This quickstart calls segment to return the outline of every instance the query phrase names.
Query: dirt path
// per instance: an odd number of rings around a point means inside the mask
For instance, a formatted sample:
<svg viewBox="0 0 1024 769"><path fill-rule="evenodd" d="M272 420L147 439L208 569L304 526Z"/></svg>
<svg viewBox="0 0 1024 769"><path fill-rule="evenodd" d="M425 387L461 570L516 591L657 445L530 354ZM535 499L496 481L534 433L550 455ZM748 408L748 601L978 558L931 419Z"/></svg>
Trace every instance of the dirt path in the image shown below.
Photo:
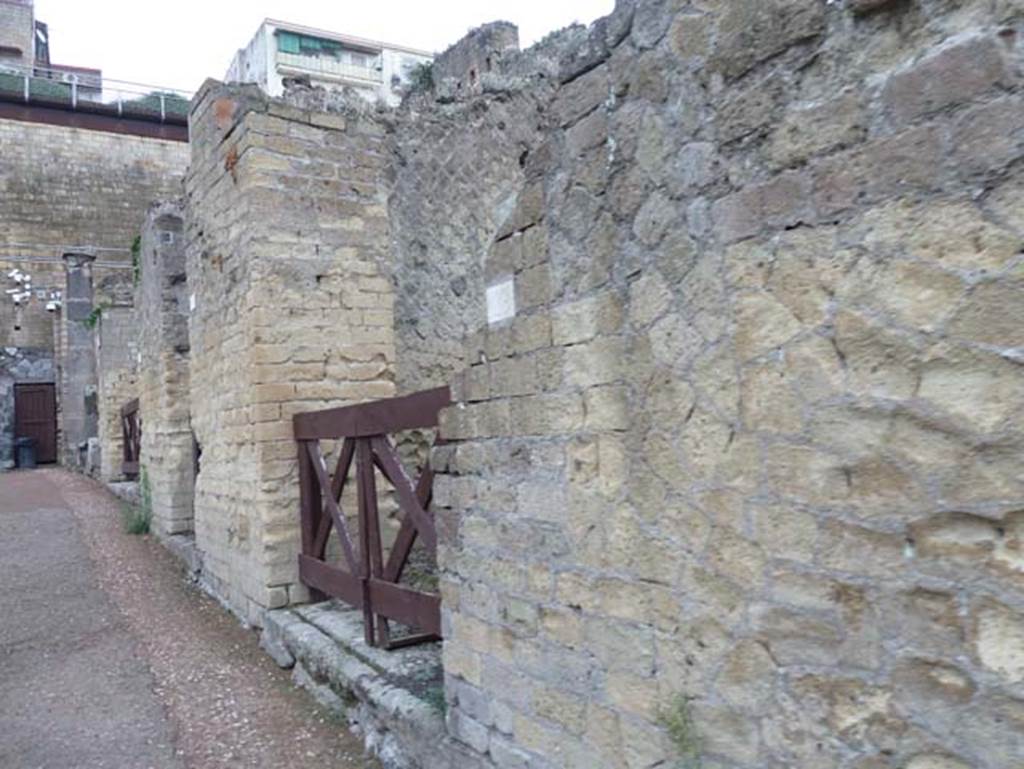
<svg viewBox="0 0 1024 769"><path fill-rule="evenodd" d="M45 722L46 706L34 711L45 721L18 725L26 739L6 736L5 715L0 716L0 766L36 767L181 767L185 768L327 766L338 769L367 769L378 766L362 756L361 743L336 719L324 712L257 648L257 638L209 598L187 584L179 564L153 538L128 536L121 531L120 503L93 481L57 469L0 476L0 541L6 542L8 532L42 516L55 522L41 537L22 533L24 561L34 561L43 542L69 542L79 559L29 596L13 599L14 615L2 604L5 628L11 622L26 632L10 653L6 629L0 633L0 714L31 684L31 675L17 676L6 686L7 656L26 657L42 668L48 656L40 637L47 623L76 636L88 633L77 611L63 617L32 609L54 591L66 591L69 605L80 592L107 609L106 624L115 628L120 647L93 660L91 674L71 678L64 684L64 705L72 716L85 714L86 707L74 704L91 693L95 681L128 675L127 682L113 687L116 694L126 687L132 697L111 698L102 717L89 714L104 727L97 736L97 762L48 759L45 747L58 740ZM27 689L21 695L31 701L37 695Z"/></svg>

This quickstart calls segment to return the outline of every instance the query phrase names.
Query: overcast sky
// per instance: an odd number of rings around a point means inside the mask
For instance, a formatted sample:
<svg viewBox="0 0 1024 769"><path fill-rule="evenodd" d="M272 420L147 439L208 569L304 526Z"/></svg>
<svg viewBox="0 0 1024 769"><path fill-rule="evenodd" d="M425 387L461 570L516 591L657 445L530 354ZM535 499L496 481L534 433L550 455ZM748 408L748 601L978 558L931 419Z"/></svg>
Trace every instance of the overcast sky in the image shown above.
<svg viewBox="0 0 1024 769"><path fill-rule="evenodd" d="M360 0L36 0L36 18L49 24L52 62L59 64L101 68L109 78L195 91L206 77L222 78L235 52L251 39L263 18L274 18L339 32L437 52L444 49L476 25L497 19L509 20L519 25L521 43L528 46L549 32L576 21L588 23L611 12L615 0Z"/></svg>

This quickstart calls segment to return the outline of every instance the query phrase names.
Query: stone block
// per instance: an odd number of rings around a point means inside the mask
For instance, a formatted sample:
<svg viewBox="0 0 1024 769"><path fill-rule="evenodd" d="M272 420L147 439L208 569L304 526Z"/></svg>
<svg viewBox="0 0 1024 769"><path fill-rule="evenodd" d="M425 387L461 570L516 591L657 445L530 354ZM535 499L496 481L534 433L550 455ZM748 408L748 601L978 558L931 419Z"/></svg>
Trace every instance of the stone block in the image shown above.
<svg viewBox="0 0 1024 769"><path fill-rule="evenodd" d="M621 327L623 312L621 301L611 292L603 292L596 295L558 306L553 311L551 319L552 340L555 345L571 345L589 341L599 335L616 333Z"/></svg>
<svg viewBox="0 0 1024 769"><path fill-rule="evenodd" d="M823 102L790 106L768 139L767 154L770 160L779 167L790 167L803 162L811 157L854 145L866 136L867 121L858 92L852 91L831 98Z"/></svg>
<svg viewBox="0 0 1024 769"><path fill-rule="evenodd" d="M725 4L718 17L716 46L708 58L711 71L719 72L729 79L740 77L758 63L783 51L792 46L815 38L825 32L825 19L824 4L818 0L738 0Z"/></svg>
<svg viewBox="0 0 1024 769"><path fill-rule="evenodd" d="M982 602L973 612L974 624L972 636L975 654L983 666L997 675L1007 684L1018 684L1024 681L1024 614L1006 605L991 600Z"/></svg>
<svg viewBox="0 0 1024 769"><path fill-rule="evenodd" d="M1009 72L999 40L990 35L976 35L931 53L905 69L892 74L883 88L882 98L887 108L897 121L904 123L934 111L973 99L1002 83L1007 82Z"/></svg>
<svg viewBox="0 0 1024 769"><path fill-rule="evenodd" d="M995 172L1018 159L1024 152L1024 101L1018 96L1005 96L991 102L967 110L957 117L953 125L951 140L956 168L962 179L981 176Z"/></svg>

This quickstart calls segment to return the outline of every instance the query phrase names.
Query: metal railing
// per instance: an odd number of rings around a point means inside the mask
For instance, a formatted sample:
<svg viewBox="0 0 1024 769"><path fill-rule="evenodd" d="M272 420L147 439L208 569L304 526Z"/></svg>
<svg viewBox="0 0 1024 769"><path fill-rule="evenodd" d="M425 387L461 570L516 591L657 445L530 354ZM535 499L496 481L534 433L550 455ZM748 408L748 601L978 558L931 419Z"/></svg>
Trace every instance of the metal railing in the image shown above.
<svg viewBox="0 0 1024 769"><path fill-rule="evenodd" d="M283 52L277 52L277 66L290 70L303 73L308 73L341 79L347 79L370 83L378 84L382 82L382 71L374 66L360 66L346 63L332 57L320 56L308 56Z"/></svg>
<svg viewBox="0 0 1024 769"><path fill-rule="evenodd" d="M187 118L191 97L187 91L115 80L83 72L3 63L0 67L0 99L22 101L27 104L38 104L76 110L85 110L126 117L138 117L165 122L184 122Z"/></svg>
<svg viewBox="0 0 1024 769"><path fill-rule="evenodd" d="M416 481L407 472L389 435L401 431L437 427L440 410L451 403L448 387L354 406L295 415L294 433L298 446L302 551L298 558L300 580L314 591L314 597L332 596L363 610L366 643L390 649L440 638L440 597L400 583L417 537L429 553L436 553L437 529L430 508L434 475L427 462ZM377 471L393 488L404 519L385 560L378 500ZM358 503L358 540L354 542L341 502L353 462ZM321 440L341 440L340 454L332 477L321 447ZM329 563L328 542L332 528L340 542L342 565ZM393 620L420 632L393 640L389 622Z"/></svg>

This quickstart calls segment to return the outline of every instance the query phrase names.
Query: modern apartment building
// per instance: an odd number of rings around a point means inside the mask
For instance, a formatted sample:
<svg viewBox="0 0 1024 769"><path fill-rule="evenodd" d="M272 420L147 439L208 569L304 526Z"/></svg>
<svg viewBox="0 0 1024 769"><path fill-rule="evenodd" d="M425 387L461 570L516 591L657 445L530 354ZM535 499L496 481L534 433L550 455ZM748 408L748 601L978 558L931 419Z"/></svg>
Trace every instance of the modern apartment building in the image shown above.
<svg viewBox="0 0 1024 769"><path fill-rule="evenodd" d="M308 78L313 84L330 88L351 87L371 101L381 100L392 106L400 101L402 90L418 66L432 61L433 55L428 52L269 19L263 22L251 42L235 55L225 79L229 82L254 82L271 96L280 96L284 90L284 81L289 78Z"/></svg>

